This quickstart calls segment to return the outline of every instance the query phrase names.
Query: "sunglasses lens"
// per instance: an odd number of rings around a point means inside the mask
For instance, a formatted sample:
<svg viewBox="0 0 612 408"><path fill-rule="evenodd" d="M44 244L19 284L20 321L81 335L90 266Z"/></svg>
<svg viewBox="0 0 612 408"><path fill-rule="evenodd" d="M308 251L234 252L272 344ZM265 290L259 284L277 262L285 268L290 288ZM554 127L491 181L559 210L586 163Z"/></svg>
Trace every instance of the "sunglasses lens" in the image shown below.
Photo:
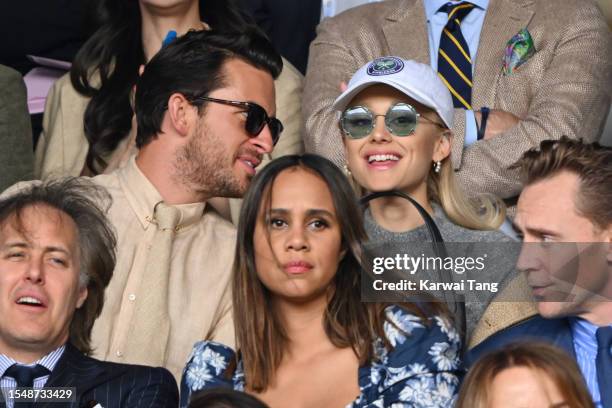
<svg viewBox="0 0 612 408"><path fill-rule="evenodd" d="M250 103L247 111L246 130L252 137L256 136L260 133L263 128L265 124L267 115L264 109L260 106L253 103Z"/></svg>
<svg viewBox="0 0 612 408"><path fill-rule="evenodd" d="M260 134L267 122L270 130L274 146L279 141L280 135L284 128L280 120L276 118L269 118L265 110L260 106L251 102L250 102L247 114L246 126L246 130L253 138Z"/></svg>
<svg viewBox="0 0 612 408"><path fill-rule="evenodd" d="M387 113L385 117L385 122L387 127L394 136L407 136L413 133L415 130L417 122L417 113L413 107L407 104L400 103L391 107L391 108Z"/></svg>
<svg viewBox="0 0 612 408"><path fill-rule="evenodd" d="M271 118L269 122L269 126L271 131L272 136L273 144L276 145L284 128L283 127L282 122L276 118Z"/></svg>
<svg viewBox="0 0 612 408"><path fill-rule="evenodd" d="M356 139L365 137L369 135L373 128L373 116L368 110L362 107L353 107L345 110L343 113L341 120L341 126L345 133L351 138Z"/></svg>

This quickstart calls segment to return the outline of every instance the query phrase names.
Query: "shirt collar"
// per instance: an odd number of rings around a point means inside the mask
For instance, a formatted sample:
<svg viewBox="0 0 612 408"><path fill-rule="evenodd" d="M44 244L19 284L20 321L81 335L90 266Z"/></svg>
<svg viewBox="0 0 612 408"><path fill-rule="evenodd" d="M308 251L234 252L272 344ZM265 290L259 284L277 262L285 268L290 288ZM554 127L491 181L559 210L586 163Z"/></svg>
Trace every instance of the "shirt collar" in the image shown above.
<svg viewBox="0 0 612 408"><path fill-rule="evenodd" d="M4 376L4 374L8 368L15 364L30 366L34 366L38 364L42 365L46 368L51 372L53 371L59 360L65 350L65 345L63 345L49 353L38 360L30 364L24 364L17 361L3 354L0 354L0 378Z"/></svg>
<svg viewBox="0 0 612 408"><path fill-rule="evenodd" d="M570 318L570 324L573 336L573 340L576 346L577 346L594 356L597 354L597 347L596 332L599 327L584 319L578 318Z"/></svg>
<svg viewBox="0 0 612 408"><path fill-rule="evenodd" d="M423 0L424 4L425 12L427 20L431 20L433 17L443 5L450 2L453 3L459 3L462 1L456 0L451 1L447 0ZM477 7L485 11L487 10L489 4L489 0L470 0L470 3L474 4Z"/></svg>
<svg viewBox="0 0 612 408"><path fill-rule="evenodd" d="M117 170L119 181L129 203L136 215L142 226L146 230L153 222L155 205L163 200L160 194L153 185L141 171L135 161L135 156L132 156L127 164L123 167ZM174 205L180 212L180 219L177 227L177 231L199 221L203 216L206 204L205 202L199 202L190 204Z"/></svg>

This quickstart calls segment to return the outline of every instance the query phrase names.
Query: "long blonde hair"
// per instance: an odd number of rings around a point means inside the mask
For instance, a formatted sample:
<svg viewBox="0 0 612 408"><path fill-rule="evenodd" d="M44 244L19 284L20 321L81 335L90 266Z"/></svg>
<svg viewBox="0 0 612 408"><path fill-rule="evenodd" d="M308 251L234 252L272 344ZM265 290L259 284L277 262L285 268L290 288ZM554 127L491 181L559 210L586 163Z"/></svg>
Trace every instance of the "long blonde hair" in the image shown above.
<svg viewBox="0 0 612 408"><path fill-rule="evenodd" d="M505 218L506 208L503 202L498 198L492 195L482 195L470 200L459 186L452 167L450 153L441 163L440 173L436 173L432 168L429 173L427 182L428 200L441 206L448 218L454 223L467 228L479 230L495 230L501 225Z"/></svg>
<svg viewBox="0 0 612 408"><path fill-rule="evenodd" d="M427 183L427 197L429 201L440 206L451 221L456 224L470 229L481 230L496 230L503 223L506 213L506 208L504 202L493 195L481 195L472 199L468 198L464 192L459 186L454 174L451 161L451 153L445 159L441 160L439 173L435 173L433 163L428 174ZM365 191L353 177L349 176L350 182L358 195L362 196ZM422 106L422 110L433 115L438 119L438 123L444 123L438 113L430 107L421 104L417 101ZM443 128L440 137L446 137L451 144L453 136L452 131L444 125L439 125ZM339 130L343 133L340 121L338 121ZM346 171L350 176L350 171L347 166ZM386 84L385 87L393 88ZM411 99L410 95L405 95Z"/></svg>

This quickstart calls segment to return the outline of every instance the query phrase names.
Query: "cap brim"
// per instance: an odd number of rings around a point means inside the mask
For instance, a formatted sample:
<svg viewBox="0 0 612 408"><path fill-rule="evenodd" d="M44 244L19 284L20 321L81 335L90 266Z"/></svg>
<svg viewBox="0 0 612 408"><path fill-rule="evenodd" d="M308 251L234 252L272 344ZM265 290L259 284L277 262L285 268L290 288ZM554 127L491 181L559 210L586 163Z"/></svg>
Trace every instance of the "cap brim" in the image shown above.
<svg viewBox="0 0 612 408"><path fill-rule="evenodd" d="M370 86L378 84L383 84L391 87L397 90L425 106L429 107L438 113L444 123L450 128L452 125L448 123L444 118L444 116L435 105L434 101L429 100L426 96L407 88L401 84L391 80L385 81L373 79L360 84L343 92L334 102L332 106L333 110L341 111L345 109L346 107L355 96L363 90Z"/></svg>

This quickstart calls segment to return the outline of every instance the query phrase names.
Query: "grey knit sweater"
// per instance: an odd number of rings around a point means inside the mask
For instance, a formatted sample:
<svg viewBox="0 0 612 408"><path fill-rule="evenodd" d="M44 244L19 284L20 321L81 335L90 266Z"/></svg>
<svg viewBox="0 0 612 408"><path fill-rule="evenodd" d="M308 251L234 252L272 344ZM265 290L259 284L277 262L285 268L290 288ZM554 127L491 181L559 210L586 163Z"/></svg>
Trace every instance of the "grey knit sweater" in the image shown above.
<svg viewBox="0 0 612 408"><path fill-rule="evenodd" d="M476 275L472 274L471 277L479 281L492 281L499 282L498 292L469 290L467 286L465 291L461 292L465 297L466 307L466 334L468 339L487 306L494 297L516 273L515 268L516 262L520 249L520 244L499 231L492 231L472 230L453 223L439 206L434 206L434 214L433 218L442 236L450 256L479 256L486 252L488 256L487 268ZM385 247L387 251L397 252L409 247L409 243L420 243L431 242L431 238L425 225L403 232L393 232L386 230L376 223L369 209L364 213L364 226L369 238L369 243L381 247ZM453 282L469 279L469 275L452 273Z"/></svg>

